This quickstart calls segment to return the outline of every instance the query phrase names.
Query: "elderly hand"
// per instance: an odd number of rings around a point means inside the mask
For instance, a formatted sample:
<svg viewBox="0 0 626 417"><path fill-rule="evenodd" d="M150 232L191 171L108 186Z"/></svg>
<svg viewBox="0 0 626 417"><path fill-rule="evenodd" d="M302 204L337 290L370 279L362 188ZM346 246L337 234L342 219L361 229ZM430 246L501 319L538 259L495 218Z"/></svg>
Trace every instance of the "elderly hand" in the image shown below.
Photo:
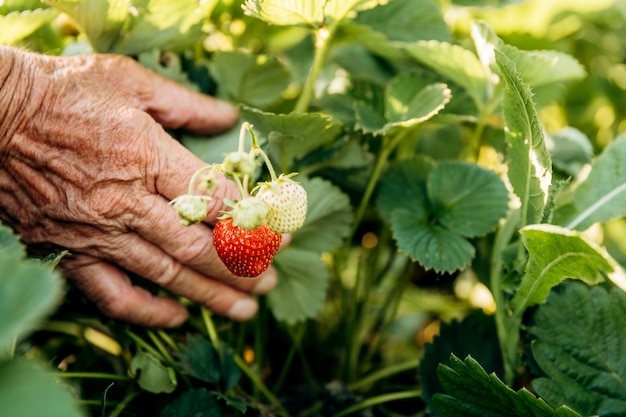
<svg viewBox="0 0 626 417"><path fill-rule="evenodd" d="M224 208L222 199L236 197L237 187L222 176L210 204L210 211L204 224L184 227L168 202L186 191L191 175L205 164L168 135L163 128L184 128L197 133L215 133L236 123L237 113L232 107L213 98L192 92L145 69L131 59L107 54L66 58L46 57L0 46L0 219L15 230L33 253L42 255L66 249L72 254L62 259L61 268L104 313L112 317L147 326L170 327L181 325L187 318L187 310L172 298L156 296L131 282L129 272L143 277L176 294L203 305L216 313L241 321L249 319L257 312L257 305L250 293L266 293L277 283L275 273L271 268L258 279L244 279L233 276L218 258L212 243L212 229L210 225Z"/></svg>

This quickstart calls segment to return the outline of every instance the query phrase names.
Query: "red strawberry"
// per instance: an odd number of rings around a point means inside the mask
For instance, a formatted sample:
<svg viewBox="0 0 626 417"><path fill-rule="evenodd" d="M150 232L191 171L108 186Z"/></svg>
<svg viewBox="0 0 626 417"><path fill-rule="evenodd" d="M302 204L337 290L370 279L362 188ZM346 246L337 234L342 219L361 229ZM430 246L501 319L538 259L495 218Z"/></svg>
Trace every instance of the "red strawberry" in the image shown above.
<svg viewBox="0 0 626 417"><path fill-rule="evenodd" d="M256 277L266 270L279 248L282 239L282 235L271 230L264 224L252 231L232 224L232 218L226 218L219 221L214 228L213 240L218 256L232 273L241 277Z"/></svg>

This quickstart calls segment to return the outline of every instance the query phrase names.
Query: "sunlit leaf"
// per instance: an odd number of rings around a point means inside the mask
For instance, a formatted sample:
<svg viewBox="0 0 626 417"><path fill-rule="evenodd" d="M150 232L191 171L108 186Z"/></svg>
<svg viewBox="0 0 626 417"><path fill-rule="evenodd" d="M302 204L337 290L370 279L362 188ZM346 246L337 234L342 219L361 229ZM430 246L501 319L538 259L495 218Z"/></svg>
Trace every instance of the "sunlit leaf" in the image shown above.
<svg viewBox="0 0 626 417"><path fill-rule="evenodd" d="M393 0L384 5L359 13L354 21L358 24L366 25L378 32L383 34L389 39L394 41L411 42L421 40L433 40L448 41L451 36L450 31L444 20L440 7L433 0L422 0L418 2L411 0Z"/></svg>
<svg viewBox="0 0 626 417"><path fill-rule="evenodd" d="M177 379L174 369L164 365L159 359L152 354L144 351L139 351L132 359L129 366L130 371L137 376L137 381L140 387L146 391L157 394L160 393L171 393L177 388Z"/></svg>
<svg viewBox="0 0 626 417"><path fill-rule="evenodd" d="M138 16L131 18L131 26L129 32L124 34L118 51L127 55L133 55L156 48L163 50L179 50L193 45L201 40L205 35L202 29L202 25L219 0L179 0L175 1L167 0L145 0L144 4L133 4L138 12Z"/></svg>
<svg viewBox="0 0 626 417"><path fill-rule="evenodd" d="M245 13L273 24L278 25L305 25L315 27L323 22L324 14L324 5L327 0L246 0L242 6Z"/></svg>
<svg viewBox="0 0 626 417"><path fill-rule="evenodd" d="M420 41L404 45L405 50L415 59L422 64L430 68L456 83L464 88L472 98L479 109L483 108L486 104L487 84L487 80L485 72L481 63L477 56L469 50L457 45L434 40L428 41Z"/></svg>
<svg viewBox="0 0 626 417"><path fill-rule="evenodd" d="M278 252L273 262L279 277L277 286L267 295L269 306L273 314L278 321L294 324L314 317L322 308L325 300L329 274L326 266L322 261L319 253L295 247L288 247Z"/></svg>
<svg viewBox="0 0 626 417"><path fill-rule="evenodd" d="M600 286L590 288L580 283L570 282L549 296L546 303L538 308L533 317L533 324L528 331L535 339L532 343L532 355L546 376L533 380L532 385L538 394L554 407L566 404L584 415L619 416L626 408L626 293L615 287L608 291Z"/></svg>
<svg viewBox="0 0 626 417"><path fill-rule="evenodd" d="M527 226L521 230L522 241L528 252L529 258L525 273L516 293L511 301L511 307L515 313L521 314L527 307L544 302L551 288L568 278L579 279L592 285L604 281L605 275L615 282L626 283L626 276L623 270L603 249L584 238L580 233L556 226L544 224Z"/></svg>
<svg viewBox="0 0 626 417"><path fill-rule="evenodd" d="M540 122L532 100L532 93L527 85L523 81L513 62L500 52L496 50L496 61L500 70L505 87L503 102L503 110L506 126L508 173L509 178L514 190L521 202L521 208L522 226L541 222L546 205L552 178L551 158L546 146Z"/></svg>
<svg viewBox="0 0 626 417"><path fill-rule="evenodd" d="M516 392L507 386L494 374L487 374L480 364L470 356L462 361L452 354L449 365L441 365L438 371L439 379L448 394L435 394L433 404L438 417L485 417L580 417L580 415L565 406L555 410L542 399L537 397L524 388Z"/></svg>
<svg viewBox="0 0 626 417"><path fill-rule="evenodd" d="M354 17L350 13L374 8L380 4L385 4L390 0L327 0L324 6L324 16L329 17L335 20L340 20L347 17Z"/></svg>
<svg viewBox="0 0 626 417"><path fill-rule="evenodd" d="M36 361L18 358L0 364L0 407L3 416L35 416L58 417L78 417L86 415L77 405L76 399L72 397L69 391L55 380L50 369L46 369Z"/></svg>
<svg viewBox="0 0 626 417"><path fill-rule="evenodd" d="M0 16L0 45L11 45L33 33L33 32L54 19L58 15L57 11L50 9L38 9L34 10L17 11Z"/></svg>
<svg viewBox="0 0 626 417"><path fill-rule="evenodd" d="M439 163L432 171L428 179L427 188L433 211L439 223L449 230L466 237L472 237L481 236L494 230L497 226L501 218L505 217L508 207L508 192L504 184L496 174L477 165L458 161L452 161Z"/></svg>
<svg viewBox="0 0 626 417"><path fill-rule="evenodd" d="M527 51L519 49L511 45L503 44L502 51L505 55L515 62L516 67L525 83L532 87L582 79L586 76L586 72L583 66L572 56L562 52L547 50L539 50Z"/></svg>
<svg viewBox="0 0 626 417"><path fill-rule="evenodd" d="M583 230L596 222L603 222L626 215L626 170L624 170L624 160L626 156L626 135L620 135L606 147L600 156L593 162L592 169L587 178L575 191L573 205L575 211L566 222L562 222L567 228Z"/></svg>
<svg viewBox="0 0 626 417"><path fill-rule="evenodd" d="M464 268L470 263L475 254L475 249L471 243L464 238L437 225L428 222L427 214L423 208L416 207L411 211L404 209L394 211L392 215L392 231L400 251L407 254L411 259L418 262L426 269L432 269L439 272L453 272Z"/></svg>
<svg viewBox="0 0 626 417"><path fill-rule="evenodd" d="M451 93L447 85L440 83L425 85L419 77L411 75L400 75L390 82L385 93L385 119L381 118L369 104L360 102L355 105L355 109L358 122L357 126L362 130L369 133L392 135L400 131L424 122L439 113L451 99Z"/></svg>
<svg viewBox="0 0 626 417"><path fill-rule="evenodd" d="M112 52L116 50L121 34L124 33L124 26L129 16L129 10L132 4L130 0L102 0L98 1L82 0L46 0L47 3L70 16L89 40L90 43L96 52Z"/></svg>

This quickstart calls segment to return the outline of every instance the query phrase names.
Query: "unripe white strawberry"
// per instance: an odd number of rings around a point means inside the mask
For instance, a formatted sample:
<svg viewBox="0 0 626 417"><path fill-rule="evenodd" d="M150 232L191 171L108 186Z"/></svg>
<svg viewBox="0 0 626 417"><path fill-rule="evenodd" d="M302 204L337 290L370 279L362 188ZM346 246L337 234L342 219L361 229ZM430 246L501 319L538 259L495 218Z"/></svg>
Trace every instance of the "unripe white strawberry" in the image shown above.
<svg viewBox="0 0 626 417"><path fill-rule="evenodd" d="M235 203L229 215L233 218L233 225L249 230L255 229L265 223L268 216L269 208L268 204L264 201L256 197L247 197Z"/></svg>
<svg viewBox="0 0 626 417"><path fill-rule="evenodd" d="M305 220L307 211L307 194L304 188L300 185L287 177L281 176L275 181L261 184L256 195L256 196L268 203L269 209L267 220L267 224L270 229L279 233L292 233L299 229L303 224Z"/></svg>
<svg viewBox="0 0 626 417"><path fill-rule="evenodd" d="M187 194L185 195L181 195L170 202L173 206L174 209L178 214L183 225L187 226L201 222L206 218L209 209L207 203L207 201L211 198L207 196L200 196Z"/></svg>

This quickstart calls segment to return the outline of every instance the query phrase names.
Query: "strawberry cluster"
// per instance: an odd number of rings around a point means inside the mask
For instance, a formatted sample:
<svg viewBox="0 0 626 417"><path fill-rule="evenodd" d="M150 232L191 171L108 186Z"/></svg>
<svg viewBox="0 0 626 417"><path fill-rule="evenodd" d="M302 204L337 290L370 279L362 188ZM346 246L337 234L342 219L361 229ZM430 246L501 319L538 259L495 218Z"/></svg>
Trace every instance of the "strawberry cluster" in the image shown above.
<svg viewBox="0 0 626 417"><path fill-rule="evenodd" d="M277 176L268 157L258 144L250 124L243 123L241 130L238 150L227 155L221 164L210 165L199 170L191 179L188 193L178 197L171 202L183 225L191 225L203 221L207 214L209 197L205 195L195 195L196 183L201 174L208 172L202 180L202 189L209 193L214 185L214 172L220 172L235 181L240 191L240 199L233 201L225 201L230 210L223 212L213 231L213 243L219 257L233 274L242 277L256 277L268 268L280 246L283 234L293 233L303 225L307 211L307 195L305 189L298 183L291 179L295 174ZM272 179L249 186L256 174L258 157L262 158ZM251 133L252 145L249 152L243 151L245 131Z"/></svg>

